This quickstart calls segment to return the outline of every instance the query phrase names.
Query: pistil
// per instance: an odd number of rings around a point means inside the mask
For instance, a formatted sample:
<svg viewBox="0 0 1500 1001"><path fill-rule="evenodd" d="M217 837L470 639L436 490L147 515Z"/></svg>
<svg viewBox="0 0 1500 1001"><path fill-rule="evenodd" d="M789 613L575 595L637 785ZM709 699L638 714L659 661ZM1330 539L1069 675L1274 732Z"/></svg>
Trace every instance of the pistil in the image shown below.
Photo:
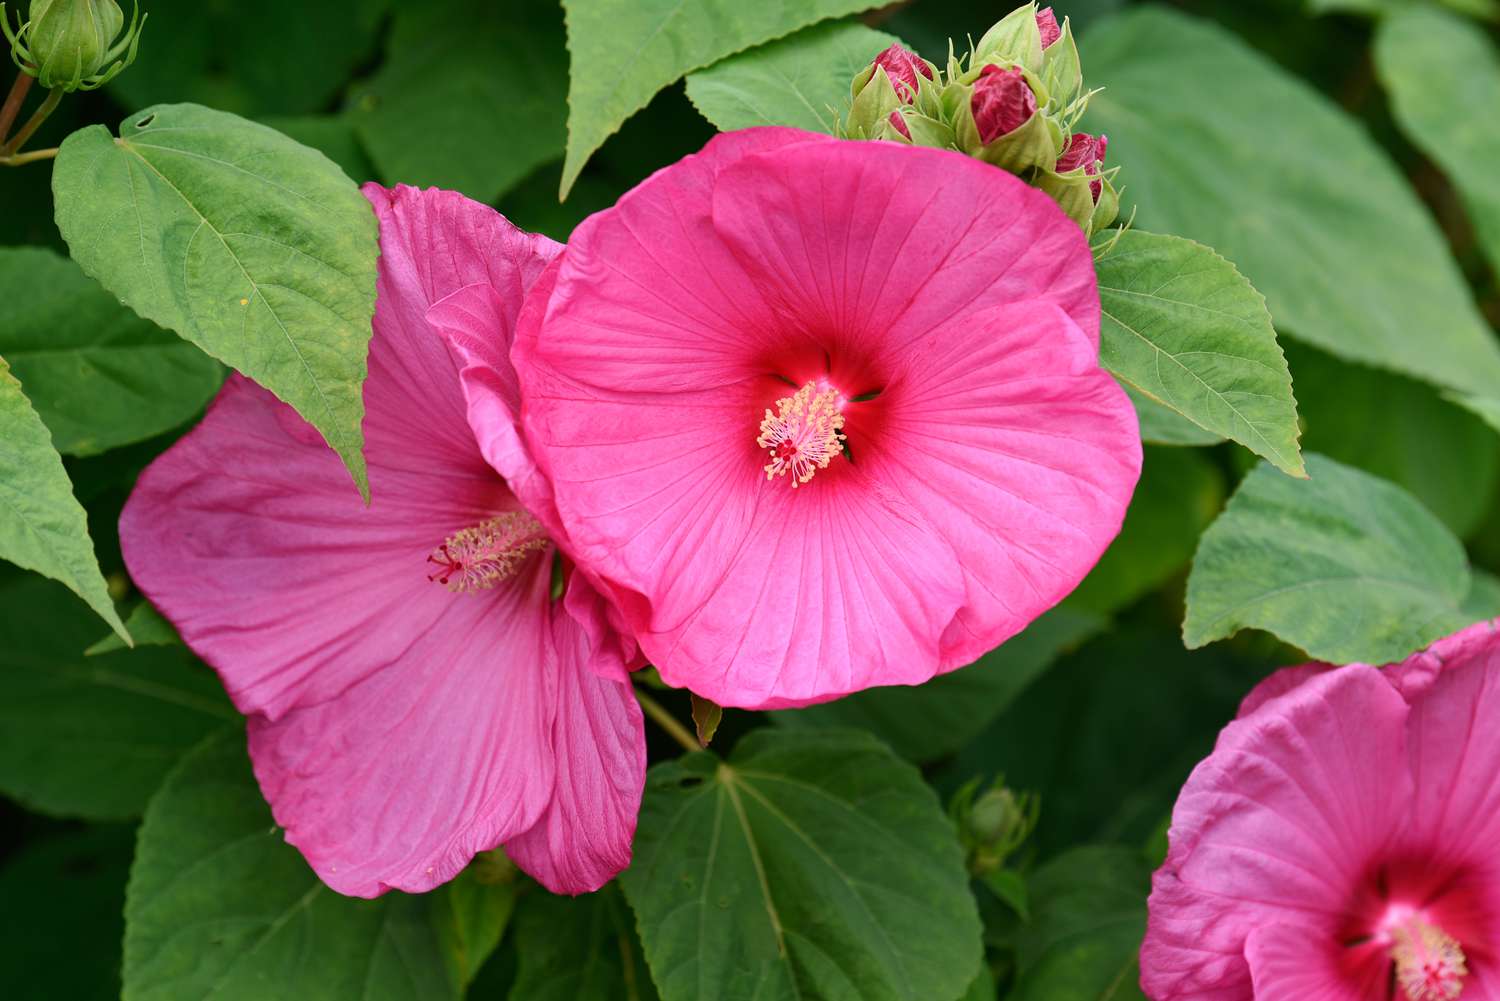
<svg viewBox="0 0 1500 1001"><path fill-rule="evenodd" d="M497 516L453 534L427 557L438 569L428 579L442 584L455 593L474 592L491 588L516 574L528 555L545 547L549 539L540 523L524 511L512 511Z"/></svg>
<svg viewBox="0 0 1500 1001"><path fill-rule="evenodd" d="M845 399L836 389L809 381L794 395L777 400L775 413L767 408L756 443L767 450L771 461L763 467L769 480L790 473L792 488L809 482L818 469L824 469L842 449L844 417L841 411Z"/></svg>

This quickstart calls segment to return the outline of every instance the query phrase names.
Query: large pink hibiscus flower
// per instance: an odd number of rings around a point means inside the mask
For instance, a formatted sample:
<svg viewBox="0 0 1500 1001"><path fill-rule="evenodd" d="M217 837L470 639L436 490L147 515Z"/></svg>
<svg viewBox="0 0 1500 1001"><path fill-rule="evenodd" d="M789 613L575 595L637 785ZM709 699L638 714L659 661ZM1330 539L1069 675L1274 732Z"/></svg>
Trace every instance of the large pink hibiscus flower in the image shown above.
<svg viewBox="0 0 1500 1001"><path fill-rule="evenodd" d="M611 595L662 678L725 704L755 708L803 705L879 684L913 684L968 663L1011 636L1074 588L1117 532L1139 471L1140 449L1134 409L1097 360L1100 310L1090 252L1082 233L1047 196L1002 171L955 153L880 143L852 143L771 127L723 135L584 222L528 300L514 344L526 438L555 495L556 512L582 568Z"/></svg>
<svg viewBox="0 0 1500 1001"><path fill-rule="evenodd" d="M643 780L645 752L640 710L623 680L618 643L609 641L600 602L580 575L568 575L566 601L551 600L555 545L482 453L443 333L494 344L501 359L521 300L559 246L517 230L491 210L448 192L365 188L382 224L378 298L364 391L371 506L363 507L337 457L293 411L247 380L231 378L202 423L144 472L121 518L121 540L132 577L196 651L218 671L236 705L247 715L254 771L279 823L325 882L342 893L371 897L390 888L424 891L454 876L476 852L501 844L518 864L556 892L594 890L628 863ZM506 434L514 412L475 414L486 439Z"/></svg>
<svg viewBox="0 0 1500 1001"><path fill-rule="evenodd" d="M1173 813L1168 859L1155 876L1141 965L1143 989L1158 1001L1500 1001L1500 620L1477 624L1392 667L1306 665L1277 673L1256 689L1187 782Z"/></svg>

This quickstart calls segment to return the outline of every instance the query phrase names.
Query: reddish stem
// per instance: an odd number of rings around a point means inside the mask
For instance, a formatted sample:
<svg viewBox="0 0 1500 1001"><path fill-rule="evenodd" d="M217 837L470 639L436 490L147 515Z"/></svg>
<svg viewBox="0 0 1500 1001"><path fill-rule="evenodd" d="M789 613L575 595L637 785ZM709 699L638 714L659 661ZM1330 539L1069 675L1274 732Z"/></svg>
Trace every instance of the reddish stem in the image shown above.
<svg viewBox="0 0 1500 1001"><path fill-rule="evenodd" d="M31 75L20 71L3 105L0 109L0 145L3 145L18 114L25 97L28 93L34 79Z"/></svg>

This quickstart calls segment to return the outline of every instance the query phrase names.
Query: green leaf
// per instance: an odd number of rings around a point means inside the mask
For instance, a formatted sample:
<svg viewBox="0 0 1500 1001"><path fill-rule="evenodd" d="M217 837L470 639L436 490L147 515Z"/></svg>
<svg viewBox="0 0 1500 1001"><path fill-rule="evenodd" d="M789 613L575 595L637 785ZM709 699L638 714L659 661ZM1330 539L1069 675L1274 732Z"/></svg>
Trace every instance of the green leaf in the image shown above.
<svg viewBox="0 0 1500 1001"><path fill-rule="evenodd" d="M1448 394L1446 398L1464 407L1481 418L1497 431L1500 431L1500 397L1465 394Z"/></svg>
<svg viewBox="0 0 1500 1001"><path fill-rule="evenodd" d="M651 768L636 838L634 862L620 880L633 909L657 987L665 1001L728 1001L732 999L859 998L869 1001L950 1001L959 997L977 973L981 955L979 922L955 832L921 776L868 735L853 731L756 731L744 738L727 762L705 751Z"/></svg>
<svg viewBox="0 0 1500 1001"><path fill-rule="evenodd" d="M1500 617L1500 577L1481 570L1474 570L1471 588L1463 603L1462 610L1464 618L1469 621L1478 621Z"/></svg>
<svg viewBox="0 0 1500 1001"><path fill-rule="evenodd" d="M1221 28L1162 7L1147 6L1121 14L1090 29L1082 45L1090 84L1106 88L1091 101L1085 128L1109 134L1109 161L1124 166L1119 179L1136 199L1141 227L1201 241L1225 256L1264 294L1279 330L1345 358L1408 374L1454 389L1490 394L1500 382L1500 347L1480 315L1437 227L1399 172L1358 123L1329 101Z"/></svg>
<svg viewBox="0 0 1500 1001"><path fill-rule="evenodd" d="M723 718L723 709L715 703L694 693L690 693L691 714L695 725L696 736L700 746L705 748L709 746Z"/></svg>
<svg viewBox="0 0 1500 1001"><path fill-rule="evenodd" d="M519 974L509 993L510 1001L656 1001L657 994L641 954L632 917L614 883L597 892L571 898L540 892L531 893L520 906L516 921L516 946L519 957Z"/></svg>
<svg viewBox="0 0 1500 1001"><path fill-rule="evenodd" d="M1462 545L1425 506L1393 484L1309 452L1309 482L1282 479L1264 463L1248 474L1218 520L1204 534L1189 577L1184 639L1191 649L1231 635L1242 628L1260 628L1306 651L1313 658L1334 663L1393 663L1464 624L1460 605L1470 589L1470 572Z"/></svg>
<svg viewBox="0 0 1500 1001"><path fill-rule="evenodd" d="M1482 521L1500 476L1500 452L1494 431L1473 415L1447 401L1427 385L1382 371L1340 362L1314 349L1292 345L1287 353L1297 380L1306 427L1305 442L1308 448L1388 480L1409 491L1461 538L1470 535Z"/></svg>
<svg viewBox="0 0 1500 1001"><path fill-rule="evenodd" d="M6 303L6 322L0 329L0 349L52 435L54 446L64 454L87 455L148 438L184 423L200 411L222 382L222 368L196 348L135 315L83 274L76 264L42 247L0 248L0 302Z"/></svg>
<svg viewBox="0 0 1500 1001"><path fill-rule="evenodd" d="M1139 986L1138 952L1144 934L1150 874L1138 850L1114 846L1088 846L1065 853L1038 869L1029 879L1029 897L1037 902L1032 917L1019 932L1017 946L1019 977L1009 1001L1145 1001Z"/></svg>
<svg viewBox="0 0 1500 1001"><path fill-rule="evenodd" d="M63 142L52 176L59 228L81 268L144 317L173 330L274 392L312 423L341 456L362 492L368 494L362 450L362 384L374 305L378 242L375 216L355 185L327 158L262 125L195 105L161 105L126 118L116 140L103 125L77 130Z"/></svg>
<svg viewBox="0 0 1500 1001"><path fill-rule="evenodd" d="M561 193L565 197L591 154L633 114L645 106L655 93L687 74L743 50L817 22L879 5L868 0L806 0L797 4L747 4L731 0L703 0L694 4L675 0L641 0L627 5L605 0L564 0L570 57L568 134Z"/></svg>
<svg viewBox="0 0 1500 1001"><path fill-rule="evenodd" d="M1500 125L1493 110L1500 109L1500 54L1483 27L1433 6L1414 6L1382 22L1375 36L1374 56L1377 73L1390 96L1392 111L1402 131L1439 166L1457 189L1468 210L1481 245L1496 273L1500 275L1500 194L1494 182L1494 166L1500 162Z"/></svg>
<svg viewBox="0 0 1500 1001"><path fill-rule="evenodd" d="M952 753L972 739L1065 651L1080 644L1104 627L1104 621L1097 615L1064 605L1043 615L1021 633L967 667L937 677L921 685L873 688L830 702L799 709L771 713L774 722L793 729L849 726L871 731L909 761L931 761Z"/></svg>
<svg viewBox="0 0 1500 1001"><path fill-rule="evenodd" d="M320 151L337 165L351 179L360 183L377 180L377 172L356 134L355 123L351 114L332 115L266 116L257 119L263 124L278 131L303 145Z"/></svg>
<svg viewBox="0 0 1500 1001"><path fill-rule="evenodd" d="M61 833L27 844L0 867L0 939L0 983L4 984L7 1001L112 1001L120 996L119 968L124 888L134 842L131 828L110 826Z"/></svg>
<svg viewBox="0 0 1500 1001"><path fill-rule="evenodd" d="M1148 396L1182 414L1206 430L1233 439L1292 475L1303 475L1291 378L1262 297L1234 267L1210 248L1181 238L1130 230L1119 235L1113 250L1096 263L1102 307L1100 364Z"/></svg>
<svg viewBox="0 0 1500 1001"><path fill-rule="evenodd" d="M433 913L443 889L421 897L392 892L372 901L343 897L324 886L282 836L259 793L246 756L243 728L233 727L201 744L170 774L147 808L127 889L123 1001L178 1001L183 998L212 998L216 1001L264 1001L269 998L329 1001L359 998L369 1001L457 1001L463 993L452 977L454 966Z"/></svg>
<svg viewBox="0 0 1500 1001"><path fill-rule="evenodd" d="M686 77L687 96L707 120L722 131L759 126L789 126L831 134L849 104L851 80L881 52L899 39L853 21L817 25L726 59Z"/></svg>
<svg viewBox="0 0 1500 1001"><path fill-rule="evenodd" d="M1201 534L1221 508L1225 491L1222 474L1205 456L1191 449L1146 447L1142 473L1121 531L1099 562L1068 599L1068 604L1104 616L1125 607L1168 581L1190 562Z"/></svg>
<svg viewBox="0 0 1500 1001"><path fill-rule="evenodd" d="M31 577L21 577L0 588L0 634L8 638L0 651L0 790L40 813L95 819L139 817L149 797L178 759L192 746L236 716L213 673L182 647L153 647L87 657L78 649L93 620L56 585Z"/></svg>
<svg viewBox="0 0 1500 1001"><path fill-rule="evenodd" d="M1424 5L1428 0L1306 0L1308 9L1315 14L1334 13L1362 14L1373 17L1392 15ZM1438 0L1442 5L1458 12L1481 18L1500 18L1500 0Z"/></svg>
<svg viewBox="0 0 1500 1001"><path fill-rule="evenodd" d="M482 967L498 945L511 920L520 886L518 871L500 849L477 855L472 864L432 896L433 917L445 954L448 958L453 981L464 986L471 984Z"/></svg>
<svg viewBox="0 0 1500 1001"><path fill-rule="evenodd" d="M124 623L137 648L149 646L172 646L181 645L182 641L175 628L147 601L143 600L132 609ZM127 645L117 635L109 634L85 649L84 654L90 656L127 649Z"/></svg>
<svg viewBox="0 0 1500 1001"><path fill-rule="evenodd" d="M1200 427L1177 412L1148 397L1127 382L1121 382L1136 409L1143 442L1173 446L1209 446L1222 443L1225 438Z"/></svg>
<svg viewBox="0 0 1500 1001"><path fill-rule="evenodd" d="M385 63L373 78L355 89L349 109L359 136L386 181L459 190L477 200L492 202L537 167L561 155L565 139L565 48L561 11L556 4L514 0L497 4L483 0L444 0L440 3L407 5L396 12Z"/></svg>
<svg viewBox="0 0 1500 1001"><path fill-rule="evenodd" d="M0 558L60 581L78 595L128 643L130 637L116 612L94 553L85 511L74 497L71 483L47 429L31 405L4 358L0 356L0 509L6 513L0 520Z"/></svg>
<svg viewBox="0 0 1500 1001"><path fill-rule="evenodd" d="M146 0L140 7L150 16L141 36L137 61L107 87L125 106L138 107L169 101L192 101L243 114L299 114L322 110L372 49L388 0L257 0L253 3L194 0Z"/></svg>

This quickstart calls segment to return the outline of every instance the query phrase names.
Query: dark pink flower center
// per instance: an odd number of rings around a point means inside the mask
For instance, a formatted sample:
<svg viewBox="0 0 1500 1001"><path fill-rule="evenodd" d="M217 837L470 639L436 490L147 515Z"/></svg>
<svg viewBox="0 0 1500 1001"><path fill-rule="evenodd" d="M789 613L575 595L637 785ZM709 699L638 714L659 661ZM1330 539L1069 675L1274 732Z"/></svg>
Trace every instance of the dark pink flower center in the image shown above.
<svg viewBox="0 0 1500 1001"><path fill-rule="evenodd" d="M439 568L427 578L446 586L455 593L473 592L488 589L516 574L528 555L544 548L549 541L541 524L525 512L512 510L455 533L430 553L427 560Z"/></svg>

